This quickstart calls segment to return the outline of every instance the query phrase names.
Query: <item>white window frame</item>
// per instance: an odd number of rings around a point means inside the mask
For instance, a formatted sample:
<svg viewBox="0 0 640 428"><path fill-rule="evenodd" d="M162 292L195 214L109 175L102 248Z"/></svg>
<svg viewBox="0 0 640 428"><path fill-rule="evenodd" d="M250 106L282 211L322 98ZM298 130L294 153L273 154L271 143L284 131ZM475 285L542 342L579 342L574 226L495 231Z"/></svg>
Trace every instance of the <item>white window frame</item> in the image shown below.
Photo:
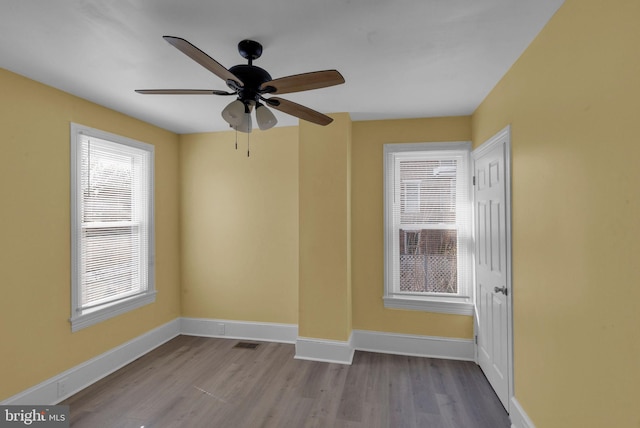
<svg viewBox="0 0 640 428"><path fill-rule="evenodd" d="M155 269L154 184L154 146L149 144L78 124L70 123L70 162L71 166L70 175L71 229L71 313L70 321L72 333L82 329L148 304L155 302ZM144 292L128 297L119 298L101 305L95 305L90 308L82 309L80 305L82 289L81 254L82 205L81 182L82 177L81 162L81 146L83 137L87 136L120 145L124 145L148 152L149 156L149 167L146 175L142 177L148 184L148 197L146 210L147 234L146 248L147 262L143 267L147 269L147 284Z"/></svg>
<svg viewBox="0 0 640 428"><path fill-rule="evenodd" d="M383 299L385 308L412 310L465 315L472 315L474 310L473 297L473 246L471 240L472 228L472 207L471 164L470 160L471 142L413 143L383 144L384 192L384 292ZM394 224L393 201L397 179L396 170L396 159L408 155L433 154L437 151L441 155L455 154L459 156L461 151L466 153L466 170L462 172L462 178L468 187L468 194L469 224L468 228L469 241L461 245L466 245L465 252L468 256L466 274L458 277L458 293L454 295L445 293L415 293L399 291L399 238Z"/></svg>

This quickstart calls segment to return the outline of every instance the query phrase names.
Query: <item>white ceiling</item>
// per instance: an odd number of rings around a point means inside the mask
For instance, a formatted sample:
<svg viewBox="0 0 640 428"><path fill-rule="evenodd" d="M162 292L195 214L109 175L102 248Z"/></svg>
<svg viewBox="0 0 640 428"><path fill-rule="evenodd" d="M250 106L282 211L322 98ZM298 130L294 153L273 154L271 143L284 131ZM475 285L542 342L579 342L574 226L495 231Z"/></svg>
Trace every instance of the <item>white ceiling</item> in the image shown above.
<svg viewBox="0 0 640 428"><path fill-rule="evenodd" d="M178 133L206 132L229 129L219 113L232 97L139 95L133 89L227 89L225 83L162 39L163 34L185 38L228 68L246 62L237 52L237 43L247 37L264 45L263 56L253 63L267 70L273 78L317 70L338 69L347 82L338 86L282 96L324 113L349 112L353 120L429 117L471 114L560 6L563 0L234 0L2 0L0 4L0 66L27 77ZM280 125L297 125L297 118L275 111Z"/></svg>

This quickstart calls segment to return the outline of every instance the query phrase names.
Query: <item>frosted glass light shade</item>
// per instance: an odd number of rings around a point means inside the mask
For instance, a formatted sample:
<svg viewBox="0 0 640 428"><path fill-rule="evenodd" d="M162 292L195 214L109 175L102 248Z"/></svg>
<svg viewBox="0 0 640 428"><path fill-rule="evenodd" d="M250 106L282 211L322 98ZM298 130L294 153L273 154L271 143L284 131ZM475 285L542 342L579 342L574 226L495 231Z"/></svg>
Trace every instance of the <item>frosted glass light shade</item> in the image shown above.
<svg viewBox="0 0 640 428"><path fill-rule="evenodd" d="M252 123L251 116L249 112L242 114L242 120L238 125L234 126L233 127L238 131L246 133L251 133L252 129Z"/></svg>
<svg viewBox="0 0 640 428"><path fill-rule="evenodd" d="M236 127L243 123L245 114L245 106L243 102L239 100L235 100L225 107L222 112L222 116L225 121L229 123L232 127Z"/></svg>
<svg viewBox="0 0 640 428"><path fill-rule="evenodd" d="M273 113L262 104L258 104L256 108L256 121L260 130L266 130L271 128L277 124L277 120Z"/></svg>

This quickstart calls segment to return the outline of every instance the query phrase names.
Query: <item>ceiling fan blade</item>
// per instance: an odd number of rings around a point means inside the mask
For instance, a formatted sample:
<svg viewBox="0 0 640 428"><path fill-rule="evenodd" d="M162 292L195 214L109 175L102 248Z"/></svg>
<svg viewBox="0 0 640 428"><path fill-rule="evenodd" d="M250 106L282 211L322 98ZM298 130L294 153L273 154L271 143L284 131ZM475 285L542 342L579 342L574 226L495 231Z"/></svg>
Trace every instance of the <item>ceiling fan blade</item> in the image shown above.
<svg viewBox="0 0 640 428"><path fill-rule="evenodd" d="M237 95L233 92L222 91L218 90L206 90L184 89L150 89L146 90L136 90L134 91L141 94L168 95Z"/></svg>
<svg viewBox="0 0 640 428"><path fill-rule="evenodd" d="M333 120L332 118L309 108L291 101L276 97L272 97L265 100L269 106L283 112L313 123L324 126L330 124Z"/></svg>
<svg viewBox="0 0 640 428"><path fill-rule="evenodd" d="M182 38L171 36L163 36L164 39L182 52L201 65L225 81L231 80L235 82L240 86L244 86L243 82L236 76L219 63L204 52L186 40Z"/></svg>
<svg viewBox="0 0 640 428"><path fill-rule="evenodd" d="M345 81L342 75L336 70L325 70L288 76L276 79L263 83L260 87L260 91L277 94L283 94L309 90L332 86L344 83Z"/></svg>

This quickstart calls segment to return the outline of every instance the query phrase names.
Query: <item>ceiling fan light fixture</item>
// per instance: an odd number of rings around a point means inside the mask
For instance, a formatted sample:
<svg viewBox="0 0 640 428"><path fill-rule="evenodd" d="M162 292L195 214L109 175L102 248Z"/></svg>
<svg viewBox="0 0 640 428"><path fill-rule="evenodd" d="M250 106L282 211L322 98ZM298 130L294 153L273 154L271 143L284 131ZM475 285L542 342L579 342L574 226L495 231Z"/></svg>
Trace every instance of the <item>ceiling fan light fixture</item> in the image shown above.
<svg viewBox="0 0 640 428"><path fill-rule="evenodd" d="M229 104L223 109L222 114L223 119L227 122L233 127L237 127L244 121L245 111L245 104L238 99Z"/></svg>
<svg viewBox="0 0 640 428"><path fill-rule="evenodd" d="M253 65L253 61L262 55L262 45L256 41L244 40L238 44L238 51L242 57L248 60L248 64L236 65L228 69L201 50L183 38L172 36L162 36L166 41L225 82L232 92L212 89L144 89L135 91L142 94L169 95L204 95L237 96L236 100L227 105L222 112L223 119L235 130L248 133L252 131L251 112L255 107L258 126L261 130L268 130L277 124L277 119L270 110L259 102L259 99L278 111L320 125L325 126L332 122L332 118L302 105L277 97L263 98L264 94L277 95L323 88L345 83L344 77L336 70L324 70L287 76L275 79L265 70Z"/></svg>
<svg viewBox="0 0 640 428"><path fill-rule="evenodd" d="M255 112L256 116L256 121L260 130L267 130L271 128L277 124L277 120L274 114L267 108L261 103L257 103Z"/></svg>
<svg viewBox="0 0 640 428"><path fill-rule="evenodd" d="M245 113L242 115L242 119L240 123L234 127L237 131L247 133L251 133L252 129L252 122L251 115L247 108Z"/></svg>

